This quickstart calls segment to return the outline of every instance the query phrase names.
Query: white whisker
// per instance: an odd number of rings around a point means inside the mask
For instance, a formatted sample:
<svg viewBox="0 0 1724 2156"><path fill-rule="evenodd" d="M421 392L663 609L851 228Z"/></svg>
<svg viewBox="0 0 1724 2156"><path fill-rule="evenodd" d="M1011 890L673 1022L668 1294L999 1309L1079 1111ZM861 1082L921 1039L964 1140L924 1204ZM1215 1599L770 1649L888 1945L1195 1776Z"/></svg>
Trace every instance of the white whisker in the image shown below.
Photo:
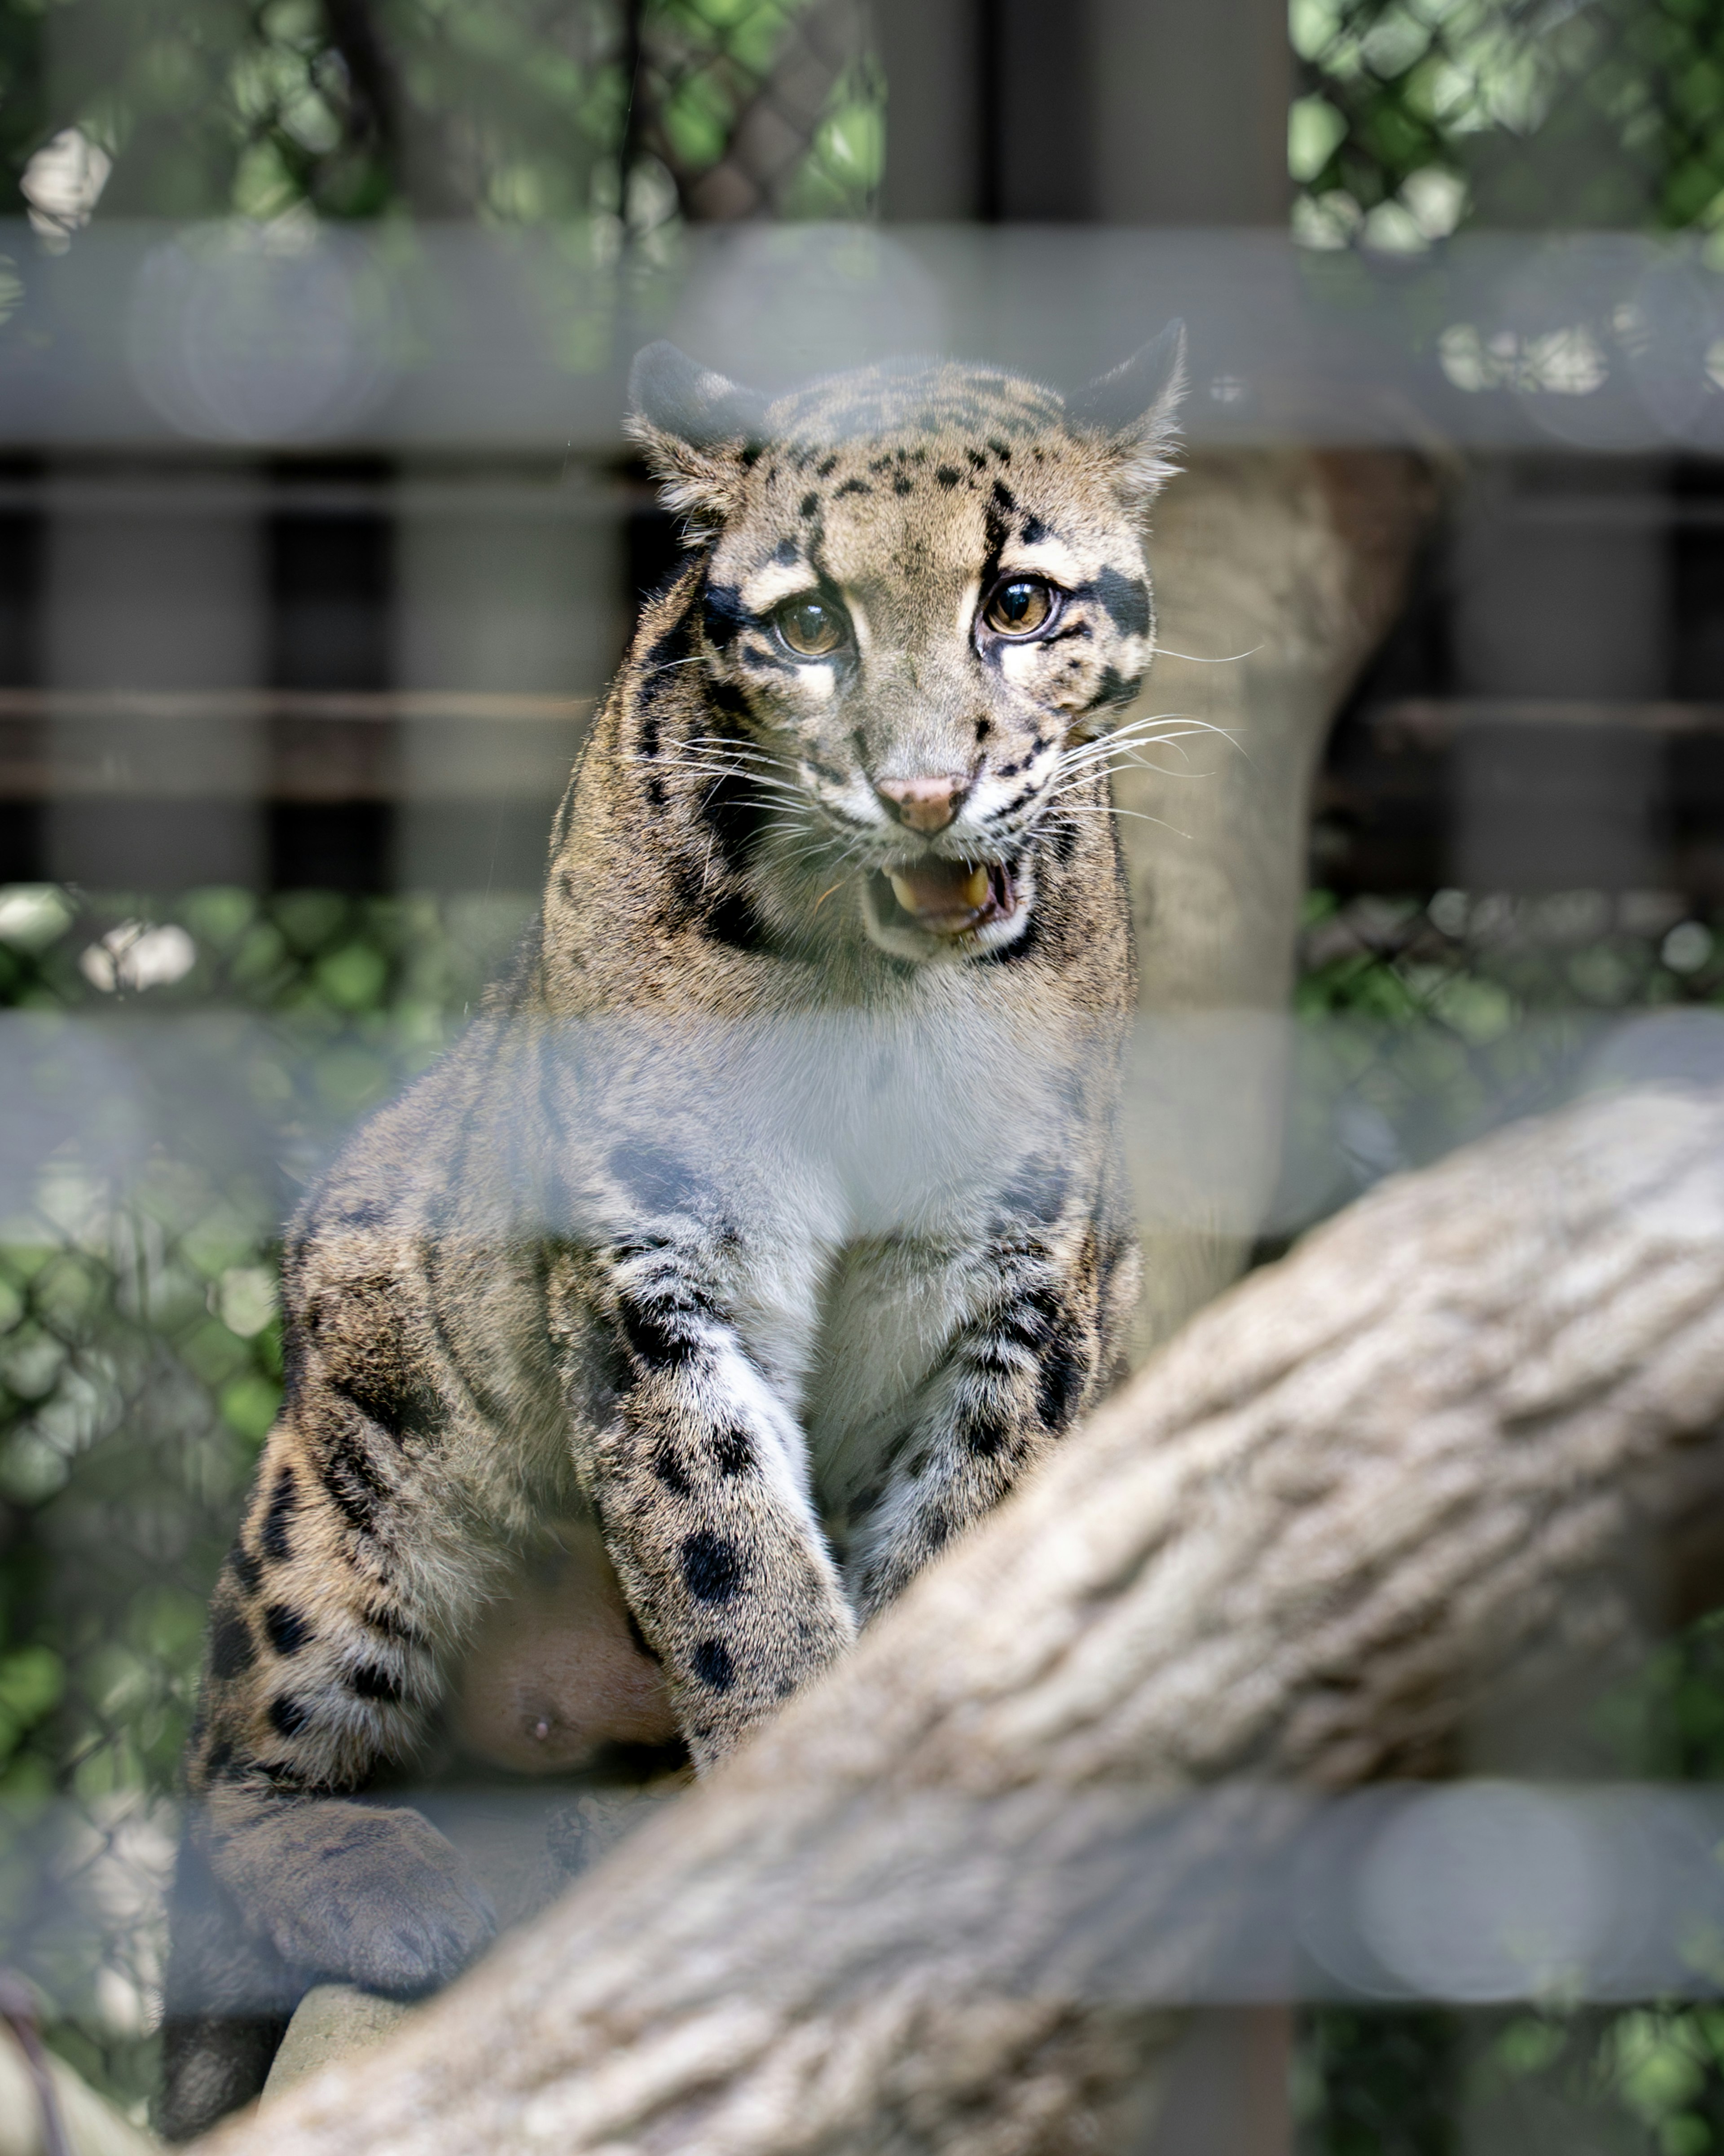
<svg viewBox="0 0 1724 2156"><path fill-rule="evenodd" d="M1240 653L1218 657L1206 657L1178 651L1158 642L1152 644L1152 655L1164 654L1168 656L1198 664L1232 664L1255 655L1264 648L1261 644Z"/></svg>

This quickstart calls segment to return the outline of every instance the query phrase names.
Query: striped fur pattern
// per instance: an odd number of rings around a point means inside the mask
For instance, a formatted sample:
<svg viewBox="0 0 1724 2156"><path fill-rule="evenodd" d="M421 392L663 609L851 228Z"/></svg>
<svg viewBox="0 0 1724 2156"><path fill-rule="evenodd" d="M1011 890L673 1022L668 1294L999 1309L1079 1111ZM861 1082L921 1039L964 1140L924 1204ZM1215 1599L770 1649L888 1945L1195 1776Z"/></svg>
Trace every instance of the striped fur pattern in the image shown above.
<svg viewBox="0 0 1724 2156"><path fill-rule="evenodd" d="M653 1657L694 1763L704 1771L831 1660L942 1546L998 1503L1110 1381L1136 1290L1136 1251L1114 1144L1118 1046L1134 988L1128 907L1108 795L1108 748L1152 651L1144 511L1162 478L1180 357L1173 336L1074 403L997 372L935 362L859 371L767 405L660 346L637 362L635 431L690 530L681 572L647 608L558 814L541 916L510 982L445 1061L356 1136L291 1226L285 1267L288 1391L212 1608L176 1941L166 2128L183 2137L239 2098L298 1989L334 1977L407 1995L444 1982L485 1943L490 1913L452 1850L419 1815L375 1794L434 1750L450 1686L485 1614L560 1520L596 1522L640 1654Z"/></svg>

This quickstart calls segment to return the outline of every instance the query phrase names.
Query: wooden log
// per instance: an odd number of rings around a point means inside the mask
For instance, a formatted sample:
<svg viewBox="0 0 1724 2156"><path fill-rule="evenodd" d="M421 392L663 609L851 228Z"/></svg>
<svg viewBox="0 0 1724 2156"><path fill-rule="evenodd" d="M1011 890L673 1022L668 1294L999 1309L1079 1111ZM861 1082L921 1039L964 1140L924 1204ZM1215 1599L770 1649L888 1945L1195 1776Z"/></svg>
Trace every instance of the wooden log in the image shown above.
<svg viewBox="0 0 1724 2156"><path fill-rule="evenodd" d="M1724 1520L1724 1096L1650 1091L1593 1101L1501 1133L1432 1169L1388 1183L1203 1312L993 1519L922 1578L839 1667L711 1778L370 2057L325 2073L213 2145L239 2156L511 2156L529 2151L782 2156L818 2150L1013 2156L1127 2146L1154 2109L1177 2015L1249 1892L1253 1848L1273 1851L1309 1791L1444 1767L1474 1705L1567 1656L1603 1657L1639 1633L1650 1549L1711 1590Z"/></svg>

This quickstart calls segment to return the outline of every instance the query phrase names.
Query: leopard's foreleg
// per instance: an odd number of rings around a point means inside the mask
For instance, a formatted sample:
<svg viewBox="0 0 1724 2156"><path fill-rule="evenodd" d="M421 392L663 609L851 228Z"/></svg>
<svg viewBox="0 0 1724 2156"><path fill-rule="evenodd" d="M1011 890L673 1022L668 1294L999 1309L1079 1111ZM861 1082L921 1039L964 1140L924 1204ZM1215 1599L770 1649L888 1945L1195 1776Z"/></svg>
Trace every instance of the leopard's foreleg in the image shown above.
<svg viewBox="0 0 1724 2156"><path fill-rule="evenodd" d="M803 1440L793 1414L749 1348L732 1308L738 1259L704 1250L699 1240L653 1235L618 1246L582 1277L566 1276L560 1292L574 1306L595 1296L618 1352L621 1380L612 1413L584 1444L578 1466L630 1608L647 1645L660 1660L678 1722L697 1768L706 1769L854 1640L855 1623L810 1502ZM566 1336L581 1331L572 1311L561 1327Z"/></svg>
<svg viewBox="0 0 1724 2156"><path fill-rule="evenodd" d="M1094 1400L1111 1372L1110 1320L1116 1301L1109 1276L1134 1261L1128 1243L1112 1247L1095 1223L1085 1219L1060 1233L1034 1221L998 1230L962 1263L961 1316L921 1393L918 1413L866 1519L857 1522L849 1570L859 1614L865 1622L898 1594L950 1539L990 1512Z"/></svg>
<svg viewBox="0 0 1724 2156"><path fill-rule="evenodd" d="M305 1979L341 1979L400 1995L426 1991L456 1974L491 1934L491 1912L452 1845L415 1811L355 1799L382 1764L411 1761L443 1689L426 1579L427 1506L401 1445L347 1396L308 1376L267 1446L248 1517L224 1566L212 1609L199 1729L187 1763L192 1826L215 1882L231 1897L247 1928ZM459 1630L462 1596L476 1602L479 1581L457 1564L435 1568L436 1634Z"/></svg>

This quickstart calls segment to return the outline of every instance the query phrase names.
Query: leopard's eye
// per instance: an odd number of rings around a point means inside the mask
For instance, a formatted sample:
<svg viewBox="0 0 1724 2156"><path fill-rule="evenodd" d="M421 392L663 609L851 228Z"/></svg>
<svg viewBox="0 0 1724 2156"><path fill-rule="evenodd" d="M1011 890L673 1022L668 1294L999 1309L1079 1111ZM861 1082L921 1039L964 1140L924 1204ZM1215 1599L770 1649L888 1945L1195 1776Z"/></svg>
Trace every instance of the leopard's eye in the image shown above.
<svg viewBox="0 0 1724 2156"><path fill-rule="evenodd" d="M787 602L776 611L774 619L781 640L798 657L819 658L829 655L845 640L846 625L842 611L829 603L811 598L801 598Z"/></svg>
<svg viewBox="0 0 1724 2156"><path fill-rule="evenodd" d="M1032 635L1049 623L1056 602L1056 589L1041 578L1019 577L1008 578L995 588L984 608L983 619L988 627L999 635L1020 638Z"/></svg>

